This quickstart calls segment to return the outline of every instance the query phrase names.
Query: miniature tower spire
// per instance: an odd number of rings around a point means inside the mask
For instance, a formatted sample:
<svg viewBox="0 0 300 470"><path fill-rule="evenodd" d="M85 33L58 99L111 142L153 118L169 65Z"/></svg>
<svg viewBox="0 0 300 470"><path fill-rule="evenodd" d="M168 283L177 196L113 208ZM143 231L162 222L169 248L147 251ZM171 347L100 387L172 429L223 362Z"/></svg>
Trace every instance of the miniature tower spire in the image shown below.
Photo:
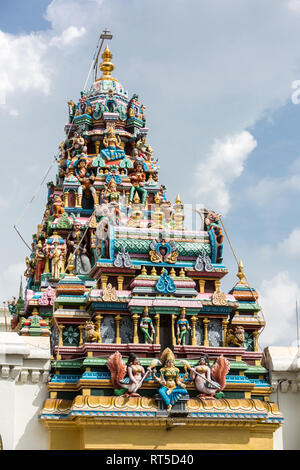
<svg viewBox="0 0 300 470"><path fill-rule="evenodd" d="M23 299L23 290L22 275L20 281L19 295L18 299L24 300Z"/></svg>

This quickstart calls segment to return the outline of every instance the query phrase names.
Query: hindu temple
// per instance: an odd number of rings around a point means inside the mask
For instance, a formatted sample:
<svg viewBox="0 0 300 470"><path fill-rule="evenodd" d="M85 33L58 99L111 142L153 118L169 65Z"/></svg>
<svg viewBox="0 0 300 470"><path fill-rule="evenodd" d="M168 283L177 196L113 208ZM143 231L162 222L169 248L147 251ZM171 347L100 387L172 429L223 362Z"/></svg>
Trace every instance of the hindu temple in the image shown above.
<svg viewBox="0 0 300 470"><path fill-rule="evenodd" d="M38 418L49 431L49 449L272 449L274 433L284 420L277 406L270 401L271 389L267 371L261 364L262 355L258 343L259 334L265 325L256 289L248 284L242 262L237 266L237 281L228 294L222 290L222 278L228 274L223 250L224 234L220 215L211 208L203 209L201 231L185 227L184 204L180 196L180 186L174 202L168 199L166 186L159 181L159 150L151 147L144 106L138 94L130 94L114 76L113 56L107 45L100 59L100 77L74 101L68 101L68 121L65 126L66 138L60 143L56 180L47 184L47 205L32 241L32 254L26 258L26 285L20 308L14 310L15 330L22 336L49 336L51 345L51 373L47 384L48 392Z"/></svg>

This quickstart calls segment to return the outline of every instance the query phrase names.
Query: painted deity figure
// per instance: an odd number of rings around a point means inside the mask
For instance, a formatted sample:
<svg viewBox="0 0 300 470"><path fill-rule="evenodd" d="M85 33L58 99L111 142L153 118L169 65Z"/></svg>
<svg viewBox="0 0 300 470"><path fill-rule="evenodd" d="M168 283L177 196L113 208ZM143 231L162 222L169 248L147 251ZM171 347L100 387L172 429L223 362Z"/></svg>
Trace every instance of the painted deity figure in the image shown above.
<svg viewBox="0 0 300 470"><path fill-rule="evenodd" d="M191 328L187 319L186 320L185 308L183 308L180 314L180 318L178 319L176 324L177 328L177 345L181 345L185 344L185 338L187 334L191 329Z"/></svg>
<svg viewBox="0 0 300 470"><path fill-rule="evenodd" d="M36 246L35 255L35 274L34 278L35 282L39 282L40 280L41 274L43 273L45 265L45 254L43 250L43 246L41 241L40 239Z"/></svg>
<svg viewBox="0 0 300 470"><path fill-rule="evenodd" d="M211 368L209 364L209 359L207 355L202 355L199 360L195 367L191 367L185 360L180 360L186 365L190 372L190 377L193 382L194 380L195 387L198 393L199 393L198 398L214 398L215 395L225 388L226 382L226 376L228 373L230 368L230 364L228 360L222 355L218 357Z"/></svg>
<svg viewBox="0 0 300 470"><path fill-rule="evenodd" d="M50 247L49 258L51 261L51 274L53 279L59 279L60 275L64 274L64 263L65 265L64 250L56 243Z"/></svg>
<svg viewBox="0 0 300 470"><path fill-rule="evenodd" d="M152 344L155 331L152 320L149 315L147 306L145 307L142 318L141 317L140 324L140 329L142 332L144 336L144 342L148 344Z"/></svg>
<svg viewBox="0 0 300 470"><path fill-rule="evenodd" d="M110 211L110 216L112 220L115 224L119 225L121 217L119 206L120 193L117 189L117 185L115 181L116 180L112 178L107 185L102 195L103 202L109 206Z"/></svg>
<svg viewBox="0 0 300 470"><path fill-rule="evenodd" d="M163 401L166 406L168 411L170 411L175 403L180 400L181 397L188 394L186 386L180 378L179 369L174 365L175 357L172 351L168 348L166 348L163 353L161 357L161 361L164 366L159 370L160 374L158 377L153 370L152 374L154 378L160 385L158 392Z"/></svg>
<svg viewBox="0 0 300 470"><path fill-rule="evenodd" d="M74 104L73 100L69 100L71 101L68 101L69 120L69 121L71 124L74 118L76 109L76 105Z"/></svg>
<svg viewBox="0 0 300 470"><path fill-rule="evenodd" d="M208 232L214 233L217 253L216 254L216 261L218 262L222 262L223 242L224 234L223 236L222 228L220 224L221 219L221 215L220 214L216 214L215 212L211 210L209 211L205 210L204 213L204 223L205 227Z"/></svg>
<svg viewBox="0 0 300 470"><path fill-rule="evenodd" d="M35 265L35 260L31 258L26 257L25 261L26 263L26 268L24 272L24 276L27 278L27 282L26 289L31 289L31 287L34 281Z"/></svg>
<svg viewBox="0 0 300 470"><path fill-rule="evenodd" d="M72 231L69 235L67 239L68 255L68 259L71 252L74 256L74 263L75 267L74 272L76 274L88 274L91 269L91 263L87 254L88 250L88 241L86 235L80 244L82 236L81 231L81 223L75 220L74 226Z"/></svg>
<svg viewBox="0 0 300 470"><path fill-rule="evenodd" d="M151 363L146 372L135 354L131 353L128 358L127 365L123 363L121 354L117 351L108 358L107 365L111 373L111 381L114 388L114 392L116 395L133 396L140 396L137 392L142 385L144 380L151 374Z"/></svg>
<svg viewBox="0 0 300 470"><path fill-rule="evenodd" d="M53 215L56 217L60 217L64 212L64 204L60 195L55 195L53 199Z"/></svg>
<svg viewBox="0 0 300 470"><path fill-rule="evenodd" d="M103 140L103 144L105 148L106 149L102 149L100 153L104 160L115 160L122 159L126 156L124 151L122 142L119 136L117 136L114 128L110 127L108 130L107 135L104 136Z"/></svg>
<svg viewBox="0 0 300 470"><path fill-rule="evenodd" d="M142 204L144 205L146 201L147 194L147 190L144 187L146 177L141 164L137 162L135 170L130 176L130 178L132 186L130 190L129 199L130 204L134 201L134 197L136 193L137 193L139 197Z"/></svg>
<svg viewBox="0 0 300 470"><path fill-rule="evenodd" d="M68 149L67 147L68 157L68 159L71 160L71 156L75 156L81 153L83 147L85 142L83 137L77 132L75 132L73 137L69 139L69 141L71 145Z"/></svg>
<svg viewBox="0 0 300 470"><path fill-rule="evenodd" d="M79 162L78 166L75 170L75 174L78 180L81 184L82 185L78 188L78 192L79 206L83 205L82 204L82 200L83 192L89 192L91 193L93 198L94 204L97 204L97 194L96 190L93 185L93 184L95 177L90 169L87 168L87 163L85 159L81 159Z"/></svg>

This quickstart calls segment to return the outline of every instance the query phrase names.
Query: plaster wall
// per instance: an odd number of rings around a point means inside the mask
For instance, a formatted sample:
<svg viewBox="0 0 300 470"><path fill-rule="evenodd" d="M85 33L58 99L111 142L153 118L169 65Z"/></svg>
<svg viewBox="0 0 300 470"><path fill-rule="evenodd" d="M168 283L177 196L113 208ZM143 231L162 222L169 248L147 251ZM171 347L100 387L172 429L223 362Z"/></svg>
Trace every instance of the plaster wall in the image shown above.
<svg viewBox="0 0 300 470"><path fill-rule="evenodd" d="M284 418L284 422L281 429L282 435L282 448L285 450L300 450L300 392L294 393L289 386L289 391L282 392L279 385L277 390L271 395L270 400L278 403L281 412ZM282 374L278 374L278 380L283 379ZM273 374L273 379L277 379L277 375ZM280 446L280 443L276 444ZM279 430L276 432L279 433Z"/></svg>
<svg viewBox="0 0 300 470"><path fill-rule="evenodd" d="M163 450L273 450L273 433L275 429L271 426L243 427L213 426L185 427L184 430L175 427L168 431L165 427L157 427L155 423L141 427L133 425L128 427L121 424L113 426L106 425L90 426L86 423L82 422L78 428L73 425L55 423L48 423L50 435L50 450L70 450L74 449L89 450L134 450L138 449Z"/></svg>
<svg viewBox="0 0 300 470"><path fill-rule="evenodd" d="M300 450L300 348L292 347L274 347L265 348L263 362L265 367L269 369L270 378L272 384L273 392L270 397L270 400L278 404L280 410L285 420L281 427L275 432L274 441L274 448L278 450Z"/></svg>
<svg viewBox="0 0 300 470"><path fill-rule="evenodd" d="M47 395L47 388L46 383L48 379L50 363L50 349L49 338L42 338L22 337L15 333L0 333L0 431L4 450L48 450L48 435L47 431L38 420L38 414Z"/></svg>

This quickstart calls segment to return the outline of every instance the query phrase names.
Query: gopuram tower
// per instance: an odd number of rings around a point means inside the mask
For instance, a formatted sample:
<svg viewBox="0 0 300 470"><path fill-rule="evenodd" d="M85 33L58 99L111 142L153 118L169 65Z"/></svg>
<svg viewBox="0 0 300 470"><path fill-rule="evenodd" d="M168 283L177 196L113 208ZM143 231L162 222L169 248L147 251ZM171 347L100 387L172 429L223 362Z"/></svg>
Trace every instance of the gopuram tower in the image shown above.
<svg viewBox="0 0 300 470"><path fill-rule="evenodd" d="M20 335L50 336L52 364L48 393L38 419L48 428L50 449L272 449L275 430L281 425L282 416L275 404L270 402L271 387L267 379L267 371L261 364L262 353L258 346L258 336L264 324L256 290L248 284L241 262L238 269L238 281L228 294L222 291L221 280L229 272L223 262L223 230L219 214L209 209L203 211L203 228L199 231L185 229L184 206L178 194L174 202L168 200L165 186L159 183L158 160L148 141L145 109L136 93L131 97L115 77L111 51L106 45L100 66L101 76L76 102L69 101L69 122L65 125L66 138L59 146L59 160L56 181L48 183L48 200L41 223L33 237L32 253L27 259L24 309L17 320Z"/></svg>

